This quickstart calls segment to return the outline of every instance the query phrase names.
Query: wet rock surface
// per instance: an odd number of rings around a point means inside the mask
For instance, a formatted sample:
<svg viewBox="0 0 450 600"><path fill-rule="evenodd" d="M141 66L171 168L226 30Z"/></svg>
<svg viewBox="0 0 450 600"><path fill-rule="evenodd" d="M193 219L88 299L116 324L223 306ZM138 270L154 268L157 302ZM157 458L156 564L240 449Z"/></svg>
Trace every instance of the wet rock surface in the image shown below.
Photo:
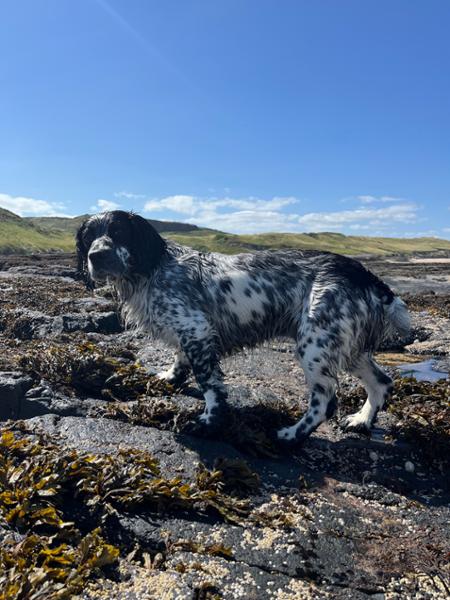
<svg viewBox="0 0 450 600"><path fill-rule="evenodd" d="M120 486L105 480L101 487L93 478L84 491L62 495L68 483L63 477L55 494L55 509L75 522L83 536L98 526L106 543L118 549L119 557L109 550L103 567L100 561L81 572L85 580L71 588L70 578L60 578L72 598L200 598L291 599L292 598L448 598L450 544L450 434L448 427L449 382L415 384L399 378L394 364L438 356L441 368L448 369L450 326L447 311L450 290L446 294L410 293L406 299L413 310L414 339L396 341L395 351L407 344L401 355L379 355L388 370L396 376L393 405L381 414L370 437L342 432L339 419L362 403L363 393L350 376L341 377L339 415L321 427L302 448L287 452L276 446L270 432L293 421L306 407L304 375L295 360L291 344L280 340L223 361L230 393L230 426L211 440L188 435L186 425L202 409L202 402L192 380L182 390L160 388L152 377L141 373L154 373L170 365L172 353L160 343L122 331L109 295L89 295L74 278L73 257L0 261L0 411L5 439L28 440L27 453L35 443L36 457L51 455L52 465L61 464L58 453L78 466L102 456L117 460ZM2 508L3 517L8 517L0 532L5 545L23 544L30 535L62 535L54 533L52 522L26 525ZM127 473L141 456L152 456L158 464L158 475L144 471L146 485L158 486L158 502L148 500L148 489ZM408 264L391 268L384 260L371 265L395 281L411 275ZM130 501L132 491L147 489L147 495ZM0 557L0 571L10 573L5 556ZM432 273L436 278L448 276L442 265ZM40 499L52 506L52 492ZM27 568L33 574L42 564L31 564ZM49 587L48 599L57 588ZM26 458L18 458L15 470Z"/></svg>

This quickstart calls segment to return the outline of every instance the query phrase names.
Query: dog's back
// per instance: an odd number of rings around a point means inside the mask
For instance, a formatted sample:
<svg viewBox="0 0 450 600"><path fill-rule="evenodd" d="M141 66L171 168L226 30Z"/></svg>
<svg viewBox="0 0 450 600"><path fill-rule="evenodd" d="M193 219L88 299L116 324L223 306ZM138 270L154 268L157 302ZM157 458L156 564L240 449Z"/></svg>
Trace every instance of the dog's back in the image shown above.
<svg viewBox="0 0 450 600"><path fill-rule="evenodd" d="M395 322L401 328L407 328L406 313L388 286L356 260L328 252L290 250L268 251L230 256L219 254L204 255L189 251L185 257L177 246L177 263L193 265L183 274L197 286L191 297L196 297L213 322L224 353L260 343L277 336L284 336L298 339L307 324L313 322L316 329L324 329L342 348L341 357L342 367L349 365L360 352L376 350L388 330L395 328Z"/></svg>

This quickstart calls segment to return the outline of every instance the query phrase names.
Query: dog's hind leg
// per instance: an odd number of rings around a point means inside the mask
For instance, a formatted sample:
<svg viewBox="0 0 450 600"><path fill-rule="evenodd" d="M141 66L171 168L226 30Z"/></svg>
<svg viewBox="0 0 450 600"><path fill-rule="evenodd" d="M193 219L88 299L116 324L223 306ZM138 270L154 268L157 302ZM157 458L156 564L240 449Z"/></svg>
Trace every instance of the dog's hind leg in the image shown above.
<svg viewBox="0 0 450 600"><path fill-rule="evenodd" d="M389 398L393 390L392 380L368 354L363 354L356 365L350 372L354 375L359 378L368 394L367 399L360 410L354 414L346 417L343 422L344 428L348 430L369 432L375 420L380 409L382 409L385 403Z"/></svg>
<svg viewBox="0 0 450 600"><path fill-rule="evenodd" d="M338 364L332 355L336 353L334 347L334 337L312 325L303 331L297 342L297 353L304 372L309 391L309 405L307 411L297 423L290 427L284 428L278 431L278 440L295 444L301 443L305 439L324 421L332 417L336 411L337 405L336 395Z"/></svg>

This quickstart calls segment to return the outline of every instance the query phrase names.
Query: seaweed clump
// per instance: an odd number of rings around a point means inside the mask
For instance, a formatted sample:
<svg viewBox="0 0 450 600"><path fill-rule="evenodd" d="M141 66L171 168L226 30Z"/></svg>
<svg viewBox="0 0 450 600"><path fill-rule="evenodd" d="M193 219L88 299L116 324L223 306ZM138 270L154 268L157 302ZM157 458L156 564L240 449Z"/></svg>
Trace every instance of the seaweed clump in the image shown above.
<svg viewBox="0 0 450 600"><path fill-rule="evenodd" d="M138 509L151 512L175 512L209 514L217 518L236 523L244 523L250 512L249 502L230 496L223 492L222 471L200 468L196 482L188 484L178 477L168 479L161 476L157 461L148 453L128 450L112 455L81 454L75 451L55 446L43 436L36 440L3 428L0 438L0 515L7 528L6 540L0 551L0 599L67 598L81 590L86 580L104 573L105 567L114 570L121 549L115 545L116 533L111 525L119 514Z"/></svg>
<svg viewBox="0 0 450 600"><path fill-rule="evenodd" d="M223 484L223 488L227 493L239 496L244 496L258 492L261 484L259 475L251 470L246 462L240 459L225 458L221 457L216 460L214 466L215 470L221 472L221 477Z"/></svg>
<svg viewBox="0 0 450 600"><path fill-rule="evenodd" d="M418 381L413 378L403 378L396 380L393 395L387 411L393 414L398 420L391 431L398 437L414 444L414 448L420 451L425 458L434 463L441 462L442 466L450 464L450 381L442 380L435 383Z"/></svg>
<svg viewBox="0 0 450 600"><path fill-rule="evenodd" d="M450 318L450 294L437 294L431 291L418 294L405 294L404 298L407 303L409 309L413 311L426 311L435 316L446 318Z"/></svg>
<svg viewBox="0 0 450 600"><path fill-rule="evenodd" d="M76 489L76 478L67 485L69 479L75 472L73 460L68 462L67 457L57 456L55 448L43 446L25 438L17 438L12 431L3 430L0 439L0 516L7 527L0 553L0 600L6 600L36 598L65 599L80 591L87 580L98 575L106 568L114 566L119 555L119 549L106 542L98 526L86 534L77 528L64 511L63 502L69 488Z"/></svg>
<svg viewBox="0 0 450 600"><path fill-rule="evenodd" d="M435 465L440 463L444 466L450 464L450 381L442 380L435 382L418 381L414 378L405 377L395 379L393 393L387 408L388 412L396 417L397 421L391 428L390 432L395 438L407 441L413 445L415 450L420 452L423 457ZM341 394L341 404L348 410L353 412L359 408L362 399L366 395L362 387L358 386Z"/></svg>
<svg viewBox="0 0 450 600"><path fill-rule="evenodd" d="M1 600L44 599L66 599L81 591L86 581L101 574L103 569L115 563L120 551L115 547L106 543L100 534L100 529L96 529L82 538L76 546L65 543L55 544L54 537L32 534L26 536L19 542L6 539L0 552L0 596Z"/></svg>
<svg viewBox="0 0 450 600"><path fill-rule="evenodd" d="M169 430L178 432L183 430L192 419L197 410L193 407L186 407L185 403L181 403L175 399L166 397L151 398L150 402L148 395L139 397L135 402L114 402L96 409L91 416L98 416L126 422L136 425L155 427L164 430Z"/></svg>
<svg viewBox="0 0 450 600"><path fill-rule="evenodd" d="M31 286L29 277L19 275L8 281L8 285L0 288L0 301L5 318L0 319L6 324L6 321L11 320L9 313L14 311L19 307L35 311L41 311L48 315L60 315L63 301L66 308L71 308L71 305L78 299L85 297L86 293L84 288L81 285L69 280L61 278L49 280L48 277L33 277ZM67 302L67 298L70 298L70 302Z"/></svg>
<svg viewBox="0 0 450 600"><path fill-rule="evenodd" d="M76 393L118 401L135 400L143 395L160 396L174 393L173 387L160 379L148 375L144 368L134 362L127 362L123 359L108 356L105 351L93 343L85 341L73 346L58 344L48 345L42 342L33 344L29 352L22 356L19 362L20 367L26 372L38 379L43 379L62 388L69 393Z"/></svg>

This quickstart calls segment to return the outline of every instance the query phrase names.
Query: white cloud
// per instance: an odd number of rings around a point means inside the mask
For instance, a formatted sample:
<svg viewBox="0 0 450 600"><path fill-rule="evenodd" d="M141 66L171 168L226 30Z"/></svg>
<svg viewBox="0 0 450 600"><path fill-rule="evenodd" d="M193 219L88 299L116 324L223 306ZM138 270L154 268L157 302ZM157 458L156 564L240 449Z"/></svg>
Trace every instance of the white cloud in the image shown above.
<svg viewBox="0 0 450 600"><path fill-rule="evenodd" d="M189 195L175 195L159 199L149 200L144 207L144 212L170 211L181 215L188 216L187 221L201 226L222 229L239 233L247 233L277 231L294 231L299 228L294 223L299 218L299 214L287 214L280 210L299 201L293 197L275 197L267 200L254 197L242 198L202 198Z"/></svg>
<svg viewBox="0 0 450 600"><path fill-rule="evenodd" d="M208 206L212 206L215 208L224 207L235 208L243 210L250 210L267 211L280 209L286 206L294 204L299 201L293 197L275 197L270 200L264 200L252 197L245 199L238 199L226 198L217 200L213 200L207 203Z"/></svg>
<svg viewBox="0 0 450 600"><path fill-rule="evenodd" d="M195 218L194 222L198 225L236 233L242 233L285 232L291 232L300 231L297 222L299 215L295 214L286 214L274 211L266 210L248 210L236 211L229 213L220 213L213 210L209 211L204 211Z"/></svg>
<svg viewBox="0 0 450 600"><path fill-rule="evenodd" d="M183 214L195 214L199 208L196 204L196 198L189 195L174 195L159 199L153 199L148 201L144 206L144 211L146 212L166 210Z"/></svg>
<svg viewBox="0 0 450 600"><path fill-rule="evenodd" d="M241 199L227 198L216 198L206 199L188 195L175 195L159 199L153 199L148 201L144 207L144 211L148 212L153 211L158 211L167 209L176 212L186 214L195 215L205 211L215 210L219 208L231 208L243 210L276 210L297 202L297 199L292 197L275 197L270 200L264 200L254 197L250 197Z"/></svg>
<svg viewBox="0 0 450 600"><path fill-rule="evenodd" d="M4 193L0 193L0 207L4 208L11 211L20 216L28 216L32 215L47 216L69 216L62 212L65 208L64 204L55 202L20 196L13 196Z"/></svg>
<svg viewBox="0 0 450 600"><path fill-rule="evenodd" d="M348 226L350 230L354 231L367 230L372 229L372 226L367 224L355 223L352 224Z"/></svg>
<svg viewBox="0 0 450 600"><path fill-rule="evenodd" d="M391 223L415 223L419 220L418 215L418 206L413 203L406 202L402 204L395 204L391 206L380 208L369 208L363 207L352 210L348 210L336 212L326 212L308 213L300 217L298 221L307 231L317 231L340 230L346 226L353 229L360 228L379 227L388 228Z"/></svg>
<svg viewBox="0 0 450 600"><path fill-rule="evenodd" d="M377 198L373 196L369 195L360 195L362 196L357 196L357 200L358 200L362 203L367 204L372 203L377 201Z"/></svg>
<svg viewBox="0 0 450 600"><path fill-rule="evenodd" d="M103 212L112 211L117 209L121 207L118 203L104 199L98 199L96 204L90 207L91 210L95 212Z"/></svg>
<svg viewBox="0 0 450 600"><path fill-rule="evenodd" d="M399 236L436 235L435 230L430 230L406 234L404 225L416 225L428 219L420 216L421 205L391 196L374 196L368 195L354 196L352 201L357 201L359 205L349 210L300 213L299 208L300 200L291 196L285 197L277 196L267 199L249 196L244 198L220 197L215 196L208 198L185 194L148 199L143 209L148 215L167 220L175 220L187 222L210 228L238 233L338 231L342 233ZM25 197L13 197L7 194L0 194L0 206L12 211L21 216L34 215L63 216L64 205L48 201ZM121 205L115 201L100 198L90 208L94 213L118 209ZM115 199L124 198L124 204L138 198L145 198L144 195L122 191L114 194ZM450 233L450 227L440 230L446 234ZM422 229L428 225L421 225Z"/></svg>
<svg viewBox="0 0 450 600"><path fill-rule="evenodd" d="M385 196L387 195L376 197L378 196L366 195L360 195L355 198L363 204L384 203L391 203L404 202L405 199L391 196Z"/></svg>
<svg viewBox="0 0 450 600"><path fill-rule="evenodd" d="M167 219L167 211L175 214L169 218L179 219L202 226L238 233L278 232L341 231L339 232L393 235L393 225L415 224L427 219L419 218L420 205L391 196L363 196L353 197L361 203L356 209L326 212L312 212L301 215L294 205L298 205L299 200L294 197L274 197L270 199L263 199L255 197L237 198L203 198L190 195L174 195L150 200L144 205L144 211L148 213L164 212Z"/></svg>
<svg viewBox="0 0 450 600"><path fill-rule="evenodd" d="M121 192L116 192L114 193L114 197L118 198L133 199L142 199L146 197L144 194L136 194L131 192L125 191L119 191Z"/></svg>

